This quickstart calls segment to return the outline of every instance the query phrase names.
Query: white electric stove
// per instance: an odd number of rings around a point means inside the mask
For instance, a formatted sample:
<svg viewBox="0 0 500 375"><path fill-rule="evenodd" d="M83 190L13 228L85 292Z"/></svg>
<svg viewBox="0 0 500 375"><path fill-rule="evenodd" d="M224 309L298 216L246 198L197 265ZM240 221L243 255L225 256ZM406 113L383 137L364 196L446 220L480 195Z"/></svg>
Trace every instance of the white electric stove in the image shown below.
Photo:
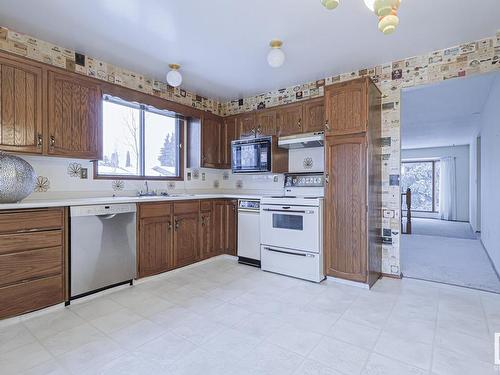
<svg viewBox="0 0 500 375"><path fill-rule="evenodd" d="M271 196L262 198L260 208L261 258L261 266L263 270L317 282L324 280L323 261L323 212L324 178L323 173L297 173L285 175L284 196Z"/></svg>

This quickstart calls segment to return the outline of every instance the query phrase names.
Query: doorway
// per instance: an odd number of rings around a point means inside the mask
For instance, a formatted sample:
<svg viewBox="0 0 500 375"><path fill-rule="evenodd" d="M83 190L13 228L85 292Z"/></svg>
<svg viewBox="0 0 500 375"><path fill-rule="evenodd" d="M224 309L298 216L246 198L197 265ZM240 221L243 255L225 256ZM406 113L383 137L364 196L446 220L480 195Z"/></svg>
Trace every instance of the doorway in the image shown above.
<svg viewBox="0 0 500 375"><path fill-rule="evenodd" d="M500 73L449 81L403 90L401 101L401 199L402 203L401 212L401 269L404 277L426 280L500 293L500 280L494 260L499 250L494 246L486 247L481 236L482 210L483 205L482 198L483 183L490 180L483 175L485 168L482 161L487 156L481 142L485 118L491 115L484 112L495 110L490 95L494 86L500 87ZM488 218L490 222L498 219Z"/></svg>

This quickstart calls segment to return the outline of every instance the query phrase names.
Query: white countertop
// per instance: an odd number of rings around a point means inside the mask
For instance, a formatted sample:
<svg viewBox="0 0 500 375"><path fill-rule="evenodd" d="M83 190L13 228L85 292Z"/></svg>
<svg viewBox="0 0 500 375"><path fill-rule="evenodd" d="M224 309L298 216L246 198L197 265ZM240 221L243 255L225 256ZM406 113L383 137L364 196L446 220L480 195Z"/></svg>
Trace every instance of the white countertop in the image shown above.
<svg viewBox="0 0 500 375"><path fill-rule="evenodd" d="M95 205L103 204L124 203L151 202L174 201L185 200L208 199L219 199L223 198L236 199L259 199L263 196L268 194L257 195L237 194L175 194L168 196L139 197L135 196L98 197L47 199L29 199L16 203L6 203L0 204L0 210L24 209L33 208L57 207L72 206Z"/></svg>

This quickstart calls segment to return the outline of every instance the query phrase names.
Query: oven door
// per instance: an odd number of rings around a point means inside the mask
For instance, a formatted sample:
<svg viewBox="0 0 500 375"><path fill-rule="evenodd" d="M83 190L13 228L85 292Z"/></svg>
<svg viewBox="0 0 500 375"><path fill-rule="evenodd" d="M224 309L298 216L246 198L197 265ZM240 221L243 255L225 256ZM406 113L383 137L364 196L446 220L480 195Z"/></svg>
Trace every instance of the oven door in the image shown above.
<svg viewBox="0 0 500 375"><path fill-rule="evenodd" d="M260 221L261 235L261 242L263 245L274 246L317 253L320 253L320 230L321 228L319 207L286 205L278 205L266 204L261 206Z"/></svg>
<svg viewBox="0 0 500 375"><path fill-rule="evenodd" d="M271 172L271 142L267 139L261 139L263 140L241 141L234 141L232 144L232 173L244 173L267 172Z"/></svg>

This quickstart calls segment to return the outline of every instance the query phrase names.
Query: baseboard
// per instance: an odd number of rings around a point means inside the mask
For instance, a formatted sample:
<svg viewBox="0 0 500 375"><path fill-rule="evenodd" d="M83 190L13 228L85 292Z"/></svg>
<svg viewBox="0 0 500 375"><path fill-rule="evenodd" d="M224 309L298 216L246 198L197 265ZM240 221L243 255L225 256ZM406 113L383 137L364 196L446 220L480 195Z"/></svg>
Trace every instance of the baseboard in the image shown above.
<svg viewBox="0 0 500 375"><path fill-rule="evenodd" d="M345 285L352 286L364 289L370 289L369 285L366 283L359 282L348 280L343 279L331 276L327 276L327 280L330 280L337 283Z"/></svg>
<svg viewBox="0 0 500 375"><path fill-rule="evenodd" d="M381 277L384 277L396 279L402 279L403 277L402 273L398 274L399 275L391 274L383 273L382 272Z"/></svg>

